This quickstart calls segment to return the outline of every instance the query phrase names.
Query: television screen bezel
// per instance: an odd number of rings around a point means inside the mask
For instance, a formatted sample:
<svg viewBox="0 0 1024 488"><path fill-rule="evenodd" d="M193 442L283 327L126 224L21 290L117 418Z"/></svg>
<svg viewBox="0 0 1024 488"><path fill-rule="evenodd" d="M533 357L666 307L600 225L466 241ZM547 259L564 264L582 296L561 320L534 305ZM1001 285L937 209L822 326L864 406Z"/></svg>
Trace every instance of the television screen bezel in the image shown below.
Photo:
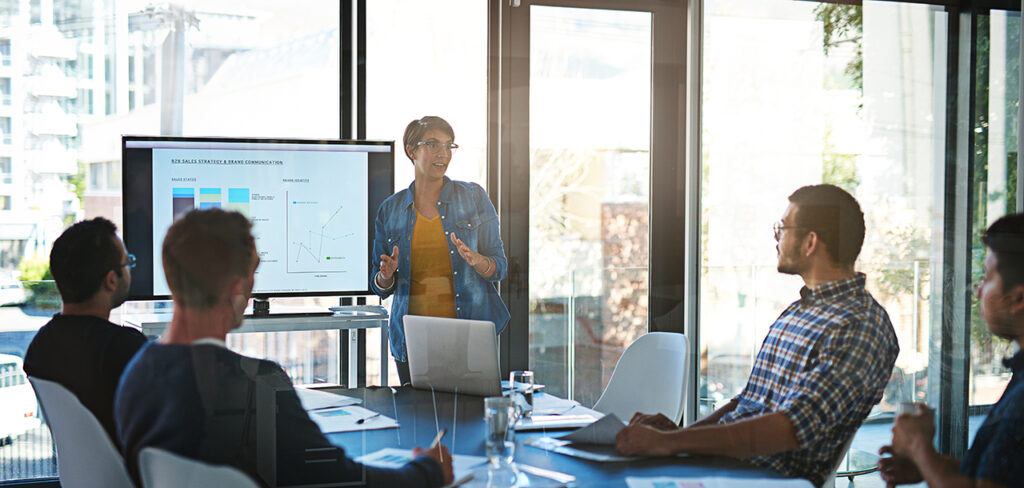
<svg viewBox="0 0 1024 488"><path fill-rule="evenodd" d="M202 136L169 136L121 135L121 167L122 225L121 234L123 238L127 239L128 212L135 208L127 206L126 187L128 180L128 142L133 141L155 142L240 143L273 144L320 144L341 146L346 145L368 145L389 147L390 158L383 169L385 175L378 174L381 164L373 165L368 164L368 213L367 218L368 232L367 255L363 258L370 262L370 255L373 251L374 227L378 207L385 199L394 194L395 176L395 140L361 139L315 139ZM365 296L375 294L370 288L368 275L365 281L366 288L362 290L336 291L282 292L254 292L251 296L255 299L337 296ZM152 300L171 300L171 295L150 295L129 294L127 300L141 301ZM375 194L371 185L378 178L386 178L388 190L379 195ZM150 291L154 288L151 273L150 278ZM152 187L152 177L150 173L150 190ZM152 213L149 217L152 226ZM374 196L379 196L375 202ZM152 209L150 201L150 213Z"/></svg>

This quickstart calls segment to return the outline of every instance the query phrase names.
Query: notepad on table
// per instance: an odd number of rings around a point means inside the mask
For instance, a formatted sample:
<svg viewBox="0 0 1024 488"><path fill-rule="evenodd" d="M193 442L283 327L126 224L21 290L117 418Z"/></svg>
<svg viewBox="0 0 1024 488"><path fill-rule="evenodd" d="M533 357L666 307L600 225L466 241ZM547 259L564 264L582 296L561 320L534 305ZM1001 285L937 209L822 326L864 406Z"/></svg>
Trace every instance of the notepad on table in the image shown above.
<svg viewBox="0 0 1024 488"><path fill-rule="evenodd" d="M337 394L315 389L299 387L294 389L303 407L307 411L358 404L363 403L360 399L344 395Z"/></svg>
<svg viewBox="0 0 1024 488"><path fill-rule="evenodd" d="M356 458L356 461L366 465L380 468L393 469L400 468L413 459L411 451L397 448L385 448L378 451ZM486 457L454 454L452 458L454 477L455 481L451 486L457 486L472 478L472 473L474 469L482 465L487 461Z"/></svg>
<svg viewBox="0 0 1024 488"><path fill-rule="evenodd" d="M323 433L333 433L394 428L399 427L396 420L359 406L351 405L310 411L309 416L318 426Z"/></svg>

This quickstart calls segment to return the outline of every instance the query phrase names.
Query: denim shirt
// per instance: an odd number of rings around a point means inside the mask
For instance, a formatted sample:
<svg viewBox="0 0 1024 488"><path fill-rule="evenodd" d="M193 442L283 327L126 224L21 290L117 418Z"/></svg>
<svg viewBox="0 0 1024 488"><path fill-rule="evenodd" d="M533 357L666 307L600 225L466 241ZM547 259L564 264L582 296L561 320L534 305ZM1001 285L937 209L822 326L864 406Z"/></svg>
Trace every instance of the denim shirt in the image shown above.
<svg viewBox="0 0 1024 488"><path fill-rule="evenodd" d="M495 284L506 276L507 267L497 214L486 193L480 185L469 182L453 181L445 177L441 194L437 204L450 254L456 312L459 319L487 320L495 324L496 332L500 333L508 321L510 314L498 294ZM377 213L369 279L371 290L383 299L393 294L389 325L390 350L397 361L407 362L403 317L408 313L411 263L411 239L416 219L413 182L408 188L391 196L380 205ZM485 279L463 259L449 238L452 231L471 249L495 261L495 269L491 277ZM396 281L391 288L384 290L377 286L375 277L380 267L380 255L391 255L394 246L398 247L398 266L394 277Z"/></svg>

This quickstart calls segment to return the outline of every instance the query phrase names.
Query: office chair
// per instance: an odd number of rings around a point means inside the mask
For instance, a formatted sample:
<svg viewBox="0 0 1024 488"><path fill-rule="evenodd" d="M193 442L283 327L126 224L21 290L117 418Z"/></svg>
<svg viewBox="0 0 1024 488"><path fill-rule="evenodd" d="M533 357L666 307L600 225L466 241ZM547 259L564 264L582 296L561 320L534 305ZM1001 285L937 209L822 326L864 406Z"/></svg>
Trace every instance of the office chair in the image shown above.
<svg viewBox="0 0 1024 488"><path fill-rule="evenodd" d="M65 488L134 488L123 459L115 445L99 422L75 395L58 383L29 376L29 380L33 387L56 445L58 470L61 486Z"/></svg>
<svg viewBox="0 0 1024 488"><path fill-rule="evenodd" d="M607 386L593 408L605 414L614 413L622 420L628 422L635 412L648 414L661 413L678 424L683 416L688 345L685 335L676 333L653 332L641 336L628 347L618 361Z"/></svg>
<svg viewBox="0 0 1024 488"><path fill-rule="evenodd" d="M193 486L198 487L238 488L259 488L258 484L241 471L233 467L213 465L183 457L165 450L153 447L148 447L141 450L139 454L139 466L143 488L176 488Z"/></svg>

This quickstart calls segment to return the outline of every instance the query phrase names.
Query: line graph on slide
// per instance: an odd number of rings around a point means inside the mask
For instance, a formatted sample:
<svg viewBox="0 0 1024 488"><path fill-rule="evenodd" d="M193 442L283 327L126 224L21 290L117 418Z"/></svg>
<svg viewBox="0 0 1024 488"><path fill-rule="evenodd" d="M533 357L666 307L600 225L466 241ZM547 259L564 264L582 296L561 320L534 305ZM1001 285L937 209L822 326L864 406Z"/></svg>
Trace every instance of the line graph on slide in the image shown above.
<svg viewBox="0 0 1024 488"><path fill-rule="evenodd" d="M346 229L345 206L336 202L327 202L317 199L303 199L292 197L286 193L287 247L287 273L331 273L346 272L352 258L345 250L350 247L355 233Z"/></svg>

